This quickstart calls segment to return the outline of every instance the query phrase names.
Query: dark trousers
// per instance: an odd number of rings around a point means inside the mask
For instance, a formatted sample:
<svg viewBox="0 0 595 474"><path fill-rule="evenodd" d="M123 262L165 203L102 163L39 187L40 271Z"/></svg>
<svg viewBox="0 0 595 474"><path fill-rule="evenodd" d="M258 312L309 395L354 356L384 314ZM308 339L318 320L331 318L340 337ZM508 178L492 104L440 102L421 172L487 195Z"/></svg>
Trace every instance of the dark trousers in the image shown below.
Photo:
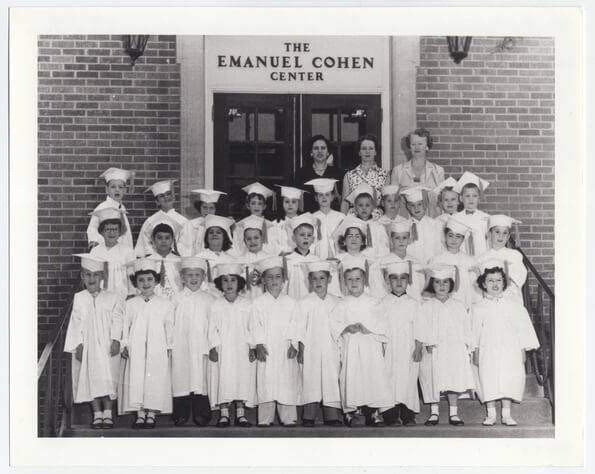
<svg viewBox="0 0 595 474"><path fill-rule="evenodd" d="M172 417L174 421L178 421L188 420L192 414L193 421L199 425L205 425L209 423L211 419L211 410L209 398L205 395L195 394L191 394L186 396L178 397L173 397L173 413Z"/></svg>
<svg viewBox="0 0 595 474"><path fill-rule="evenodd" d="M395 424L400 420L403 424L407 424L415 420L415 412L409 409L405 404L399 404L382 413L386 424Z"/></svg>
<svg viewBox="0 0 595 474"><path fill-rule="evenodd" d="M341 410L336 408L322 405L323 421L326 422L332 421L341 420ZM302 419L315 421L318 408L321 405L318 401L313 403L305 404L303 407Z"/></svg>

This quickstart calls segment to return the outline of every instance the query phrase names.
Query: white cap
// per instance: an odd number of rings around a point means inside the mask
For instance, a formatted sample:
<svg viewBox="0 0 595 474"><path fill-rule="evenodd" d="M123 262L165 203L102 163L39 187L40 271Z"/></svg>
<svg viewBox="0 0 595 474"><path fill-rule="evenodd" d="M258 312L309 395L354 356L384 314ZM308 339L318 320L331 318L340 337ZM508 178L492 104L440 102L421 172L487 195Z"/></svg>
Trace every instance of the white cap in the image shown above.
<svg viewBox="0 0 595 474"><path fill-rule="evenodd" d="M488 229L491 229L492 227L499 226L511 228L513 224L520 224L521 222L511 217L504 215L490 215L488 222Z"/></svg>
<svg viewBox="0 0 595 474"><path fill-rule="evenodd" d="M215 265L214 269L214 273L213 277L215 278L219 277L223 275L238 275L243 277L245 269L245 267L243 264L236 262L225 262L223 263L219 263Z"/></svg>
<svg viewBox="0 0 595 474"><path fill-rule="evenodd" d="M367 271L366 259L362 255L354 256L347 253L341 260L342 271L343 273L348 270L355 269L360 269L365 272Z"/></svg>
<svg viewBox="0 0 595 474"><path fill-rule="evenodd" d="M384 196L389 195L398 194L400 188L398 185L394 184L384 185L381 191L381 195Z"/></svg>
<svg viewBox="0 0 595 474"><path fill-rule="evenodd" d="M490 183L487 181L470 172L466 171L457 182L456 186L454 187L454 191L461 193L463 187L467 184L473 184L477 186L481 192L485 191Z"/></svg>
<svg viewBox="0 0 595 474"><path fill-rule="evenodd" d="M233 220L226 217L210 214L205 217L205 231L212 227L220 227L229 234L231 226L235 223Z"/></svg>
<svg viewBox="0 0 595 474"><path fill-rule="evenodd" d="M436 186L436 187L431 191L437 195L441 193L444 188L449 187L453 188L456 186L457 182L454 178L450 177L449 177ZM459 193L454 188L453 191Z"/></svg>
<svg viewBox="0 0 595 474"><path fill-rule="evenodd" d="M199 268L206 272L207 272L207 261L201 257L193 256L187 256L181 258L181 269L190 269Z"/></svg>
<svg viewBox="0 0 595 474"><path fill-rule="evenodd" d="M472 230L472 228L453 217L451 215L447 220L445 227L449 229L453 232L464 236Z"/></svg>
<svg viewBox="0 0 595 474"><path fill-rule="evenodd" d="M123 210L113 207L109 207L105 208L99 209L88 214L97 217L100 224L107 220L121 220L122 216L125 212Z"/></svg>
<svg viewBox="0 0 595 474"><path fill-rule="evenodd" d="M455 265L439 264L427 266L424 270L427 272L428 276L437 279L447 279L449 278L455 281L456 269Z"/></svg>
<svg viewBox="0 0 595 474"><path fill-rule="evenodd" d="M254 263L259 272L262 273L273 268L279 268L283 269L284 267L283 258L279 256L275 256L271 257L267 257Z"/></svg>
<svg viewBox="0 0 595 474"><path fill-rule="evenodd" d="M305 213L294 217L288 222L292 232L298 227L303 224L307 224L311 226L315 229L317 228L317 219L310 213Z"/></svg>
<svg viewBox="0 0 595 474"><path fill-rule="evenodd" d="M324 271L331 272L332 268L332 262L328 260L323 260L319 261L304 263L303 265L308 273L315 272Z"/></svg>
<svg viewBox="0 0 595 474"><path fill-rule="evenodd" d="M155 197L156 197L167 192L172 191L173 187L173 183L177 180L166 180L162 181L158 181L144 191L151 191Z"/></svg>
<svg viewBox="0 0 595 474"><path fill-rule="evenodd" d="M100 177L104 178L106 183L108 183L113 180L120 180L126 183L130 179L133 174L133 172L118 168L109 168L101 174Z"/></svg>
<svg viewBox="0 0 595 474"><path fill-rule="evenodd" d="M317 178L304 183L306 185L312 185L316 193L325 193L333 191L335 184L339 180L327 178Z"/></svg>
<svg viewBox="0 0 595 474"><path fill-rule="evenodd" d="M424 191L428 191L428 188L420 186L415 186L401 191L401 193L405 198L406 202L412 203L424 200Z"/></svg>
<svg viewBox="0 0 595 474"><path fill-rule="evenodd" d="M390 233L398 233L411 232L412 222L411 220L407 219L404 219L400 220L396 220L391 223L390 228Z"/></svg>
<svg viewBox="0 0 595 474"><path fill-rule="evenodd" d="M475 266L479 269L482 274L487 270L493 268L498 267L502 268L506 272L507 270L508 262L502 259L491 257L487 258L479 261Z"/></svg>
<svg viewBox="0 0 595 474"><path fill-rule="evenodd" d="M364 221L350 214L345 217L333 232L333 237L336 238L344 235L348 228L354 227L360 230L364 236L367 234L367 228L368 224Z"/></svg>
<svg viewBox="0 0 595 474"><path fill-rule="evenodd" d="M195 189L190 192L199 196L198 198L201 202L208 203L216 203L221 195L226 195L227 193L219 191L214 190L202 189Z"/></svg>
<svg viewBox="0 0 595 474"><path fill-rule="evenodd" d="M158 274L160 273L161 265L161 261L153 258L145 257L143 258L139 258L129 263L129 265L133 267L133 272L135 273L143 271L152 271Z"/></svg>
<svg viewBox="0 0 595 474"><path fill-rule="evenodd" d="M74 254L74 256L81 258L81 267L91 272L96 272L105 271L106 261L103 259L97 257L97 256L86 253L82 253L80 254Z"/></svg>
<svg viewBox="0 0 595 474"><path fill-rule="evenodd" d="M265 222L265 218L253 215L251 215L241 220L241 226L244 231L248 229L255 229L263 231L263 226Z"/></svg>
<svg viewBox="0 0 595 474"><path fill-rule="evenodd" d="M274 192L270 189L264 186L258 182L256 182L241 188L245 192L249 195L255 193L261 195L266 199L273 197Z"/></svg>
<svg viewBox="0 0 595 474"><path fill-rule="evenodd" d="M398 275L405 274L409 275L412 270L411 268L412 262L407 260L403 261L395 261L386 263L381 265L388 275L394 274Z"/></svg>
<svg viewBox="0 0 595 474"><path fill-rule="evenodd" d="M354 205L356 198L362 194L369 194L373 199L375 195L375 190L368 184L363 182L356 187L345 199Z"/></svg>
<svg viewBox="0 0 595 474"><path fill-rule="evenodd" d="M279 187L281 192L281 196L290 199L301 199L302 196L305 191L294 187L285 186L279 185L274 185L278 187Z"/></svg>

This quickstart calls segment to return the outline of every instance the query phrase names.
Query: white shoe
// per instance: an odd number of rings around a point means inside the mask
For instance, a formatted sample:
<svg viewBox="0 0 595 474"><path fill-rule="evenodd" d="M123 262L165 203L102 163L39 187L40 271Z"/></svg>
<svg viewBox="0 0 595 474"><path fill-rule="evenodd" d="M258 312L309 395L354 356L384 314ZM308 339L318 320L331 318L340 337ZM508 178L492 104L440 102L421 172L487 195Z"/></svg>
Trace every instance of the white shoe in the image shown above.
<svg viewBox="0 0 595 474"><path fill-rule="evenodd" d="M508 416L502 418L502 424L504 424L506 426L517 426L517 422L510 416Z"/></svg>
<svg viewBox="0 0 595 474"><path fill-rule="evenodd" d="M486 417L482 423L482 425L487 426L492 426L495 424L496 420L496 416L494 415L492 416L486 416Z"/></svg>

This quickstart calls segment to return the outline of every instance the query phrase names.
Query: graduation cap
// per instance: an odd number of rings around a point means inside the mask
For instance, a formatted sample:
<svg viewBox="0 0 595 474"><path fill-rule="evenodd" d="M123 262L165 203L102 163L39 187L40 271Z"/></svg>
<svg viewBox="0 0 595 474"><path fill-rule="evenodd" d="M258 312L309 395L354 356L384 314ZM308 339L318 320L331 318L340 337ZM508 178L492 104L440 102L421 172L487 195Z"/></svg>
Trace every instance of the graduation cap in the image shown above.
<svg viewBox="0 0 595 474"><path fill-rule="evenodd" d="M453 190L460 194L464 186L468 184L474 184L482 192L486 190L490 183L487 181L470 172L465 171L461 177L453 188Z"/></svg>
<svg viewBox="0 0 595 474"><path fill-rule="evenodd" d="M333 232L332 236L334 241L338 242L339 237L343 236L344 237L348 229L353 227L359 229L366 238L366 243L368 247L373 247L373 245L368 223L360 219L353 215L350 214L345 217Z"/></svg>
<svg viewBox="0 0 595 474"><path fill-rule="evenodd" d="M266 199L273 197L274 193L272 190L266 187L258 182L256 182L241 188L245 193L249 195L254 193L262 196Z"/></svg>
<svg viewBox="0 0 595 474"><path fill-rule="evenodd" d="M160 273L161 261L154 258L145 257L139 258L129 262L128 266L131 268L133 273L148 271L152 271L158 274Z"/></svg>
<svg viewBox="0 0 595 474"><path fill-rule="evenodd" d="M325 193L333 191L338 180L329 178L318 178L311 180L304 183L306 185L312 185L316 193Z"/></svg>
<svg viewBox="0 0 595 474"><path fill-rule="evenodd" d="M162 180L164 181L159 181L155 183L146 189L145 192L151 191L155 197L160 196L158 195L164 194L173 190L173 185L176 180Z"/></svg>
<svg viewBox="0 0 595 474"><path fill-rule="evenodd" d="M194 269L198 268L203 270L206 274L208 267L207 261L203 258L196 256L185 256L187 257L182 257L181 262L181 269Z"/></svg>
<svg viewBox="0 0 595 474"><path fill-rule="evenodd" d="M284 279L288 278L287 277L287 265L284 257L278 256L274 256L270 257L267 257L258 261L254 263L255 268L262 274L266 271L275 268L281 268L283 272Z"/></svg>
<svg viewBox="0 0 595 474"><path fill-rule="evenodd" d="M357 198L362 194L367 194L371 196L376 203L376 190L366 183L363 182L357 186L349 195L344 198L353 205Z"/></svg>
<svg viewBox="0 0 595 474"><path fill-rule="evenodd" d="M381 195L384 196L398 194L399 192L400 187L398 185L394 184L384 185L381 191Z"/></svg>
<svg viewBox="0 0 595 474"><path fill-rule="evenodd" d="M317 220L312 214L308 212L294 217L289 221L289 227L293 233L300 225L306 224L312 226L315 230L317 227Z"/></svg>
<svg viewBox="0 0 595 474"><path fill-rule="evenodd" d="M454 283L454 287L453 291L457 291L459 287L459 274L458 267L454 265L442 264L434 264L426 267L421 270L425 273L426 279L426 288L429 283L431 277L438 280L451 279Z"/></svg>
<svg viewBox="0 0 595 474"><path fill-rule="evenodd" d="M99 177L105 179L106 184L113 180L120 180L125 183L134 176L134 172L118 168L114 168L112 167L103 172Z"/></svg>
<svg viewBox="0 0 595 474"><path fill-rule="evenodd" d="M389 228L391 234L394 233L398 233L411 232L412 226L412 220L403 218L396 220L392 221Z"/></svg>
<svg viewBox="0 0 595 474"><path fill-rule="evenodd" d="M183 225L170 218L165 214L158 219L157 218L153 224L148 228L148 233L151 237L155 228L159 225L164 224L170 227L174 233L174 237L180 233L182 229Z"/></svg>
<svg viewBox="0 0 595 474"><path fill-rule="evenodd" d="M88 214L98 218L99 225L105 221L110 220L116 220L120 222L121 226L120 234L123 235L127 232L127 228L125 218L125 211L114 207L109 207L105 208L99 209Z"/></svg>
<svg viewBox="0 0 595 474"><path fill-rule="evenodd" d="M452 188L453 191L458 193L459 192L454 189L457 184L457 182L454 178L450 177L449 177L436 186L432 191L434 194L439 195L444 189L448 187Z"/></svg>
<svg viewBox="0 0 595 474"><path fill-rule="evenodd" d="M214 190L202 189L195 189L190 191L191 193L198 196L198 200L205 203L217 203L221 195L227 195L227 193L219 191Z"/></svg>
<svg viewBox="0 0 595 474"><path fill-rule="evenodd" d="M263 243L268 243L268 226L265 218L258 216L254 215L250 215L241 221L241 226L244 232L249 229L256 229L261 232L262 238Z"/></svg>
<svg viewBox="0 0 595 474"><path fill-rule="evenodd" d="M508 283L510 283L509 261L505 259L491 257L487 257L476 262L473 268L478 271L480 275L485 273L488 269L489 270L496 268L500 268L503 270Z"/></svg>
<svg viewBox="0 0 595 474"><path fill-rule="evenodd" d="M418 202L423 200L427 202L427 193L430 189L425 187L419 186L415 186L401 191L400 195L401 194L407 202L412 203Z"/></svg>
<svg viewBox="0 0 595 474"><path fill-rule="evenodd" d="M466 243L467 247L467 254L471 256L475 256L475 247L473 237L472 228L469 226L463 223L451 215L447 220L445 227L450 230L456 234L462 235L466 238L468 236Z"/></svg>
<svg viewBox="0 0 595 474"><path fill-rule="evenodd" d="M380 265L386 275L397 275L408 274L408 283L412 285L412 278L413 268L412 270L413 262L410 260L405 260L403 261L392 261L384 263Z"/></svg>
<svg viewBox="0 0 595 474"><path fill-rule="evenodd" d="M234 262L220 262L215 265L213 273L214 273L214 278L220 277L224 275L236 275L244 277L245 265L242 263L236 261Z"/></svg>
<svg viewBox="0 0 595 474"><path fill-rule="evenodd" d="M505 215L490 215L488 221L488 229L491 229L496 226L500 226L514 229L514 238L516 246L520 245L520 234L518 224L522 223L521 221Z"/></svg>
<svg viewBox="0 0 595 474"><path fill-rule="evenodd" d="M81 267L91 272L104 272L107 262L103 259L91 254L87 253L81 253L77 254L72 255L81 259Z"/></svg>

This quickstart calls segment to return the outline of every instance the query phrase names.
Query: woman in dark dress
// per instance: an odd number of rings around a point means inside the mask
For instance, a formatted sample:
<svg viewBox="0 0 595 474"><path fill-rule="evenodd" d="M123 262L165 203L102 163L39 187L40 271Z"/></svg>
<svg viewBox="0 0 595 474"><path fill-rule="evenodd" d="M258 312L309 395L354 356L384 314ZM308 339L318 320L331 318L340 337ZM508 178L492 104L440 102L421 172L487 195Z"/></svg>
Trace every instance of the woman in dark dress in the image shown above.
<svg viewBox="0 0 595 474"><path fill-rule="evenodd" d="M326 137L322 135L315 135L310 139L307 153L311 159L306 159L305 165L296 171L294 186L298 188L304 189L309 192L304 194L304 210L307 212L314 212L319 209L314 199L314 191L313 186L303 184L306 182L318 178L337 179L337 192L338 196L333 203L332 208L339 211L341 199L341 190L344 171L329 164L330 150L330 144Z"/></svg>

